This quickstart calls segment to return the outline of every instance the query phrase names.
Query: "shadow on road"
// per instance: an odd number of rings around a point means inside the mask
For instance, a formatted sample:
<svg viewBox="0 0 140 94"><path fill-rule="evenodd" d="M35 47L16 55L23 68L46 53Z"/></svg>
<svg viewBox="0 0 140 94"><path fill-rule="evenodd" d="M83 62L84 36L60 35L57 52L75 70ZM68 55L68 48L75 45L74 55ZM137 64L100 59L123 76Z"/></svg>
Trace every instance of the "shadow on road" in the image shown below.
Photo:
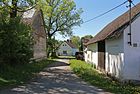
<svg viewBox="0 0 140 94"><path fill-rule="evenodd" d="M21 86L14 88L2 91L0 91L0 94L109 94L104 92L102 92L104 91L93 86L91 86L86 83L77 77L71 70L69 66L69 64L65 63L66 61L64 60L63 62L59 59L59 61L50 65L41 72L39 73L37 77L30 82L30 83L23 86Z"/></svg>

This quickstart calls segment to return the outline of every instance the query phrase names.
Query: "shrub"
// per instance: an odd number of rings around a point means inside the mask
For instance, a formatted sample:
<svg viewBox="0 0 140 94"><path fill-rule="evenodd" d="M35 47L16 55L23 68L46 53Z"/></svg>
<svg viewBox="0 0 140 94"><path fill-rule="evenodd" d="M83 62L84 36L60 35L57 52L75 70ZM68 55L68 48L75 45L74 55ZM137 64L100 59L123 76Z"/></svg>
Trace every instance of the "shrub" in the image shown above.
<svg viewBox="0 0 140 94"><path fill-rule="evenodd" d="M1 15L0 24L0 64L4 63L7 64L13 65L14 64L25 63L29 62L29 61L32 56L32 43L31 34L31 30L30 26L26 25L22 22L21 23L21 19L20 17L12 18L12 19L5 15Z"/></svg>

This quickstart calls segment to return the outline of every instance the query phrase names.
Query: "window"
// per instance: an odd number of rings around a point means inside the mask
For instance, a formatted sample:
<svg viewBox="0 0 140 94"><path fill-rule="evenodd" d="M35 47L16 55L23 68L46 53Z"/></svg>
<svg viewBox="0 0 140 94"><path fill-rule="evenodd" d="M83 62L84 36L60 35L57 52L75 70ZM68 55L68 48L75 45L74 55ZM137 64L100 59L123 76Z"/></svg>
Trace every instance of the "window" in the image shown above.
<svg viewBox="0 0 140 94"><path fill-rule="evenodd" d="M67 51L63 51L63 54L67 55Z"/></svg>
<svg viewBox="0 0 140 94"><path fill-rule="evenodd" d="M63 44L63 46L66 46L66 44Z"/></svg>

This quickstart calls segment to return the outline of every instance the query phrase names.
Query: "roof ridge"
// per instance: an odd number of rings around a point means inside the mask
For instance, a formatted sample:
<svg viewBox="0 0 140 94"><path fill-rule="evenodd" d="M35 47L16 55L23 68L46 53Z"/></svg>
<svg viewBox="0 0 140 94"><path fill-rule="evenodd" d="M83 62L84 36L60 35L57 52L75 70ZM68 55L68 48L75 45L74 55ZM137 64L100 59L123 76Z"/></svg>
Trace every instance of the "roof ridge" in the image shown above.
<svg viewBox="0 0 140 94"><path fill-rule="evenodd" d="M76 45L75 46L72 42L64 41L65 42L72 48L77 48Z"/></svg>

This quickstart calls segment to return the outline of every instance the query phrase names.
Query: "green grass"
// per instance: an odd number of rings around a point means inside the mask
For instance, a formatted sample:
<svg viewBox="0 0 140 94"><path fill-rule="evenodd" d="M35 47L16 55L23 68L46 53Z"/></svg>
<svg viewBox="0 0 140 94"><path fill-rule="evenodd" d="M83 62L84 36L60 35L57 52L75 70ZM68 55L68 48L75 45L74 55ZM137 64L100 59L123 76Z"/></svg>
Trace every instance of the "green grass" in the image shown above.
<svg viewBox="0 0 140 94"><path fill-rule="evenodd" d="M49 60L43 60L39 62L30 63L22 65L17 65L13 67L6 65L0 66L0 88L4 88L10 86L22 84L26 83L26 82L31 80L31 79L35 77L35 75L46 67L47 67L47 65L54 62L55 61Z"/></svg>
<svg viewBox="0 0 140 94"><path fill-rule="evenodd" d="M136 86L128 84L122 84L118 82L111 80L110 78L103 74L99 73L94 69L92 65L88 64L83 61L77 60L70 60L70 65L74 72L85 81L91 84L92 85L96 86L103 89L107 91L109 91L116 94L140 94L140 86Z"/></svg>

